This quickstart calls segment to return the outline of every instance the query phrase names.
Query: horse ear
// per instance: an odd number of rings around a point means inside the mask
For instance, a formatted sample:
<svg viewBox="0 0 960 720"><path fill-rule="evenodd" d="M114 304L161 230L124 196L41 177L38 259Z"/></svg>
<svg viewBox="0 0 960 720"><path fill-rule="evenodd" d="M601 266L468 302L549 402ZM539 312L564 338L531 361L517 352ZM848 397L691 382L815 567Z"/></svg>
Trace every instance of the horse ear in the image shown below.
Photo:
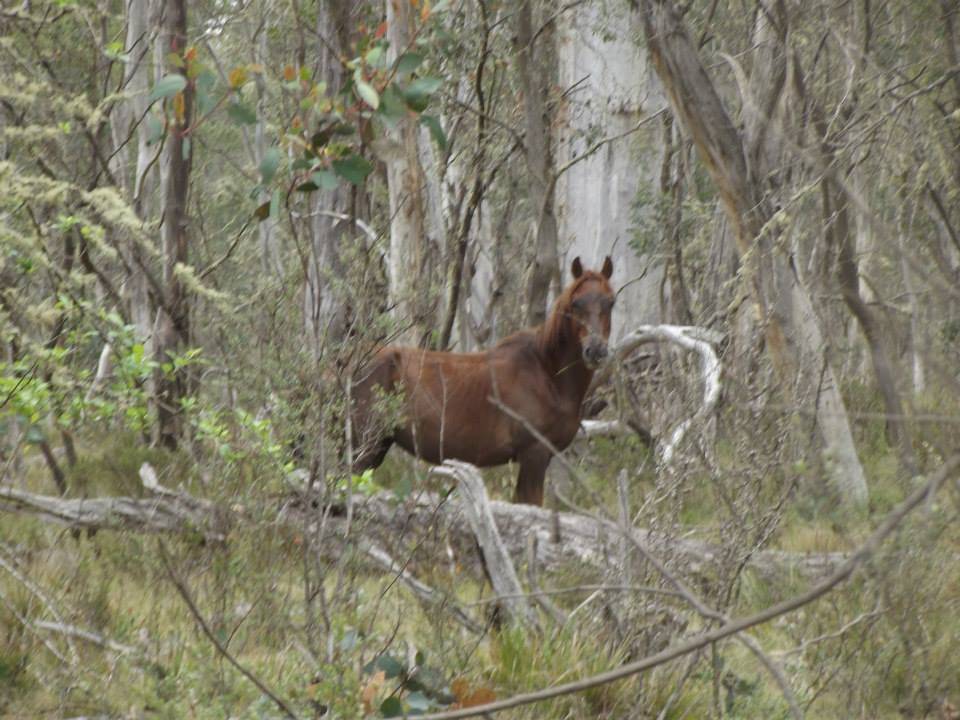
<svg viewBox="0 0 960 720"><path fill-rule="evenodd" d="M604 277L609 280L612 275L613 271L613 265L612 260L610 256L606 256L601 272Z"/></svg>
<svg viewBox="0 0 960 720"><path fill-rule="evenodd" d="M572 262L571 268L571 272L574 279L578 279L583 273L583 268L579 256L576 256Z"/></svg>

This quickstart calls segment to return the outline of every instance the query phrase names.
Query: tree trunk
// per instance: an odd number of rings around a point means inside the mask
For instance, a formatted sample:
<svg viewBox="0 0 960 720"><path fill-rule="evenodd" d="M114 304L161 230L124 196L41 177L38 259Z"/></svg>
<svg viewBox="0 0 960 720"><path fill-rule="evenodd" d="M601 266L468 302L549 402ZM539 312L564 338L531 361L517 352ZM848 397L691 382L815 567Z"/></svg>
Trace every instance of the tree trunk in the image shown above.
<svg viewBox="0 0 960 720"><path fill-rule="evenodd" d="M781 4L757 15L757 55L748 96L753 105L745 108L745 136L742 140L724 107L674 6L665 0L641 0L642 22L651 58L669 96L672 107L685 126L718 189L737 247L753 300L765 325L766 348L784 388L800 387L816 391L816 421L833 473L834 484L842 502L861 507L867 502L867 484L854 445L845 408L809 294L801 284L791 258L782 249L770 197L778 192L770 160L777 155L777 139L774 135L773 118L781 96L786 71L782 42L786 32L787 15ZM760 187L761 178L770 186L766 195Z"/></svg>
<svg viewBox="0 0 960 720"><path fill-rule="evenodd" d="M877 385L883 399L886 416L886 433L888 443L897 449L902 468L911 475L917 472L911 439L893 370L893 366L880 324L876 315L860 294L858 265L855 254L854 239L849 220L849 203L845 190L841 187L834 188L834 183L826 176L823 180L824 214L826 218L834 217L832 224L828 223L828 232L838 253L837 277L844 302L858 323L868 346Z"/></svg>
<svg viewBox="0 0 960 720"><path fill-rule="evenodd" d="M193 96L189 83L182 92L167 100L168 127L162 161L163 210L162 243L163 272L162 277L163 296L154 331L155 357L161 365L172 363L174 358L189 343L189 305L186 287L178 276L177 265L186 265L188 258L188 232L187 201L192 150L188 133L191 121ZM180 401L187 389L184 369L173 368L169 366L158 371L156 380L157 416L156 440L166 448L176 449L181 435ZM172 53L182 57L186 48L187 18L186 0L174 0L165 4L163 42L168 58ZM184 74L183 68L168 62L167 72Z"/></svg>
<svg viewBox="0 0 960 720"><path fill-rule="evenodd" d="M664 267L653 258L668 252L659 245L661 237L643 237L641 246L635 243L641 221L654 219L654 194L658 192L658 121L650 122L635 130L640 122L665 106L663 93L631 31L627 9L603 4L584 4L565 11L559 22L557 48L558 84L562 91L576 86L576 91L565 95L556 114L556 168L569 167L556 182L556 207L563 269L577 255L589 266L598 266L606 254L613 258L616 284L620 287L614 312L613 337L619 337L635 324L661 321L658 293ZM587 156L588 151L601 139L594 137L599 126L607 138L617 138ZM603 27L601 33L587 35L583 28ZM651 202L638 203L638 197L649 197Z"/></svg>
<svg viewBox="0 0 960 720"><path fill-rule="evenodd" d="M283 281L284 267L275 218L269 215L258 223L257 229L260 246L262 267L265 275L272 276L278 281ZM267 137L266 120L268 112L269 99L266 89L266 81L263 73L257 73L255 77L257 96L256 124L254 130L253 152L257 167L261 166L269 148ZM270 3L265 3L261 17L254 58L254 62L262 67L269 67L268 46L267 42L268 36L267 28L271 23L270 13L271 7ZM257 201L259 205L270 201L270 190L261 188Z"/></svg>
<svg viewBox="0 0 960 720"><path fill-rule="evenodd" d="M552 31L548 28L539 38L534 38L532 0L524 0L515 13L515 55L523 102L525 122L525 148L531 207L535 225L535 240L526 297L528 325L536 325L545 321L551 284L558 275L558 234L556 218L554 213L552 151L549 126L546 113L546 97L555 73L547 60Z"/></svg>
<svg viewBox="0 0 960 720"><path fill-rule="evenodd" d="M390 136L399 148L386 160L389 197L390 226L389 278L391 301L399 310L401 324L411 329L400 334L408 342L423 344L429 342L429 333L434 329L438 295L442 289L434 286L435 238L430 237L428 231L428 195L427 182L421 163L419 123L413 118L407 117L399 121ZM393 63L405 52L411 49L415 13L411 3L404 0L386 0L387 36L389 41L388 62Z"/></svg>
<svg viewBox="0 0 960 720"><path fill-rule="evenodd" d="M157 31L154 5L150 0L128 0L126 4L126 29L125 52L129 57L124 69L123 91L129 97L117 106L111 116L111 131L115 153L111 169L115 177L123 183L122 190L138 216L146 222L151 218L153 196L156 190L156 171L150 168L160 144L149 145L148 123L143 120L147 111L149 89L152 81L151 62L154 39ZM153 314L146 268L146 258L141 246L142 238L131 237L122 248L127 273L122 288L128 316L135 328L137 338L151 353ZM135 142L130 142L135 134Z"/></svg>
<svg viewBox="0 0 960 720"><path fill-rule="evenodd" d="M315 358L319 358L328 342L337 343L345 337L347 330L347 288L336 284L345 278L345 266L340 253L344 235L356 231L355 219L361 203L357 202L363 191L342 183L332 190L320 189L311 194L309 226L311 245L304 288L304 322L307 341ZM349 53L352 3L347 0L321 3L318 7L317 34L326 40L318 45L319 66L318 79L333 91L341 87L344 81L344 71L340 58Z"/></svg>

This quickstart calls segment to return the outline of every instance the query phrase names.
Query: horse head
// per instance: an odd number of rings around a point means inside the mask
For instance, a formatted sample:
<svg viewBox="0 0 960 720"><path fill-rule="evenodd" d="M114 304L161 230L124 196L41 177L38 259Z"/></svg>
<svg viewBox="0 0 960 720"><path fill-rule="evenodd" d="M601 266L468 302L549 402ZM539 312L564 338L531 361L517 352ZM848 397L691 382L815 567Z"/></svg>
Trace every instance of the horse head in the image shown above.
<svg viewBox="0 0 960 720"><path fill-rule="evenodd" d="M608 354L608 341L611 329L611 314L615 301L615 295L609 280L613 271L612 259L607 255L600 272L583 269L579 256L574 259L571 266L571 272L574 279L567 314L572 320L574 329L581 346L584 363L589 370L596 369Z"/></svg>

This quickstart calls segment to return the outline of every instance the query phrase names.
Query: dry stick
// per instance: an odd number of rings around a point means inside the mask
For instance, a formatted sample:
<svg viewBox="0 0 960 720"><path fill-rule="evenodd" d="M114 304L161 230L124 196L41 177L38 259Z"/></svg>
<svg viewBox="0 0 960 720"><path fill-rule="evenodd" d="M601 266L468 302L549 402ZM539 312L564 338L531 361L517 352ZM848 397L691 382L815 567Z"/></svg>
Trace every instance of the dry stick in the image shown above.
<svg viewBox="0 0 960 720"><path fill-rule="evenodd" d="M540 589L537 580L536 546L537 542L537 535L531 532L527 537L526 553L527 557L527 580L532 592L528 594L539 604L544 611L548 613L559 626L565 625L568 619L566 613L550 600L547 594Z"/></svg>
<svg viewBox="0 0 960 720"><path fill-rule="evenodd" d="M534 598L568 594L589 592L593 593L602 592L644 593L674 597L680 597L679 593L667 589L635 585L599 584L586 584L569 587L545 589L535 588L532 592L523 593L521 597ZM503 596L492 597L465 603L465 606L479 606L493 603L506 598Z"/></svg>
<svg viewBox="0 0 960 720"><path fill-rule="evenodd" d="M75 637L121 654L137 654L137 648L117 642L100 634L71 625L46 621L36 621L32 624L35 628L58 633L67 637Z"/></svg>
<svg viewBox="0 0 960 720"><path fill-rule="evenodd" d="M462 710L423 715L421 720L450 720L495 712L581 691L613 682L657 666L804 606L824 595L849 578L859 566L868 560L878 547L899 525L908 514L936 492L948 477L960 467L960 454L956 454L946 461L930 480L912 493L894 509L849 559L827 578L806 591L745 618L728 622L714 630L703 633L654 655L581 680L542 690L522 694L500 701Z"/></svg>
<svg viewBox="0 0 960 720"><path fill-rule="evenodd" d="M472 633L482 635L485 629L472 620L466 612L457 603L421 581L382 549L374 545L364 543L363 549L366 554L381 567L391 573L396 575L414 594L433 608L448 610L457 621Z"/></svg>
<svg viewBox="0 0 960 720"><path fill-rule="evenodd" d="M864 621L874 618L885 612L879 605L873 610L862 613L833 632L822 634L804 641L799 645L793 648L787 650L774 653L776 655L783 658L804 652L811 646L827 640L840 638L852 628Z"/></svg>
<svg viewBox="0 0 960 720"><path fill-rule="evenodd" d="M169 578L181 596L198 625L214 646L217 651L245 677L253 683L262 693L268 697L290 718L296 718L297 716L287 703L270 689L258 678L235 659L220 642L208 626L193 601L188 589L184 583L174 571L167 551L163 542L158 543L161 557Z"/></svg>
<svg viewBox="0 0 960 720"><path fill-rule="evenodd" d="M0 568L4 569L43 604L58 623L64 624L64 621L53 602L41 588L16 568L12 557L9 562L0 553ZM79 663L80 659L75 646L68 635L66 641L73 664Z"/></svg>
<svg viewBox="0 0 960 720"><path fill-rule="evenodd" d="M79 658L75 657L67 658L57 649L55 645L42 635L30 620L20 613L0 588L0 601L6 606L8 610L21 624L28 631L37 636L38 640L43 643L47 650L65 665L76 667L79 662Z"/></svg>

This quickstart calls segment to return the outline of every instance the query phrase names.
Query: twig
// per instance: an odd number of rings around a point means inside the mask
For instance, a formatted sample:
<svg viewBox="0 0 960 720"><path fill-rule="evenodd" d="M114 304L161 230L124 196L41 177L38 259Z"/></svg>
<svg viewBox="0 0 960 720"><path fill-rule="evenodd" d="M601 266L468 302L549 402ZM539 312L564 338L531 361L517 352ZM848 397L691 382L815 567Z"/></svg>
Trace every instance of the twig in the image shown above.
<svg viewBox="0 0 960 720"><path fill-rule="evenodd" d="M841 637L852 628L865 620L873 618L883 613L885 611L878 607L873 610L862 613L835 631L817 636L804 641L799 645L793 648L773 653L776 657L784 658L804 652L810 646L824 641Z"/></svg>
<svg viewBox="0 0 960 720"><path fill-rule="evenodd" d="M527 535L527 580L531 590L530 595L541 607L558 625L562 626L566 624L568 617L563 610L549 599L548 594L540 590L537 580L536 546L537 542L536 533L532 532Z"/></svg>

